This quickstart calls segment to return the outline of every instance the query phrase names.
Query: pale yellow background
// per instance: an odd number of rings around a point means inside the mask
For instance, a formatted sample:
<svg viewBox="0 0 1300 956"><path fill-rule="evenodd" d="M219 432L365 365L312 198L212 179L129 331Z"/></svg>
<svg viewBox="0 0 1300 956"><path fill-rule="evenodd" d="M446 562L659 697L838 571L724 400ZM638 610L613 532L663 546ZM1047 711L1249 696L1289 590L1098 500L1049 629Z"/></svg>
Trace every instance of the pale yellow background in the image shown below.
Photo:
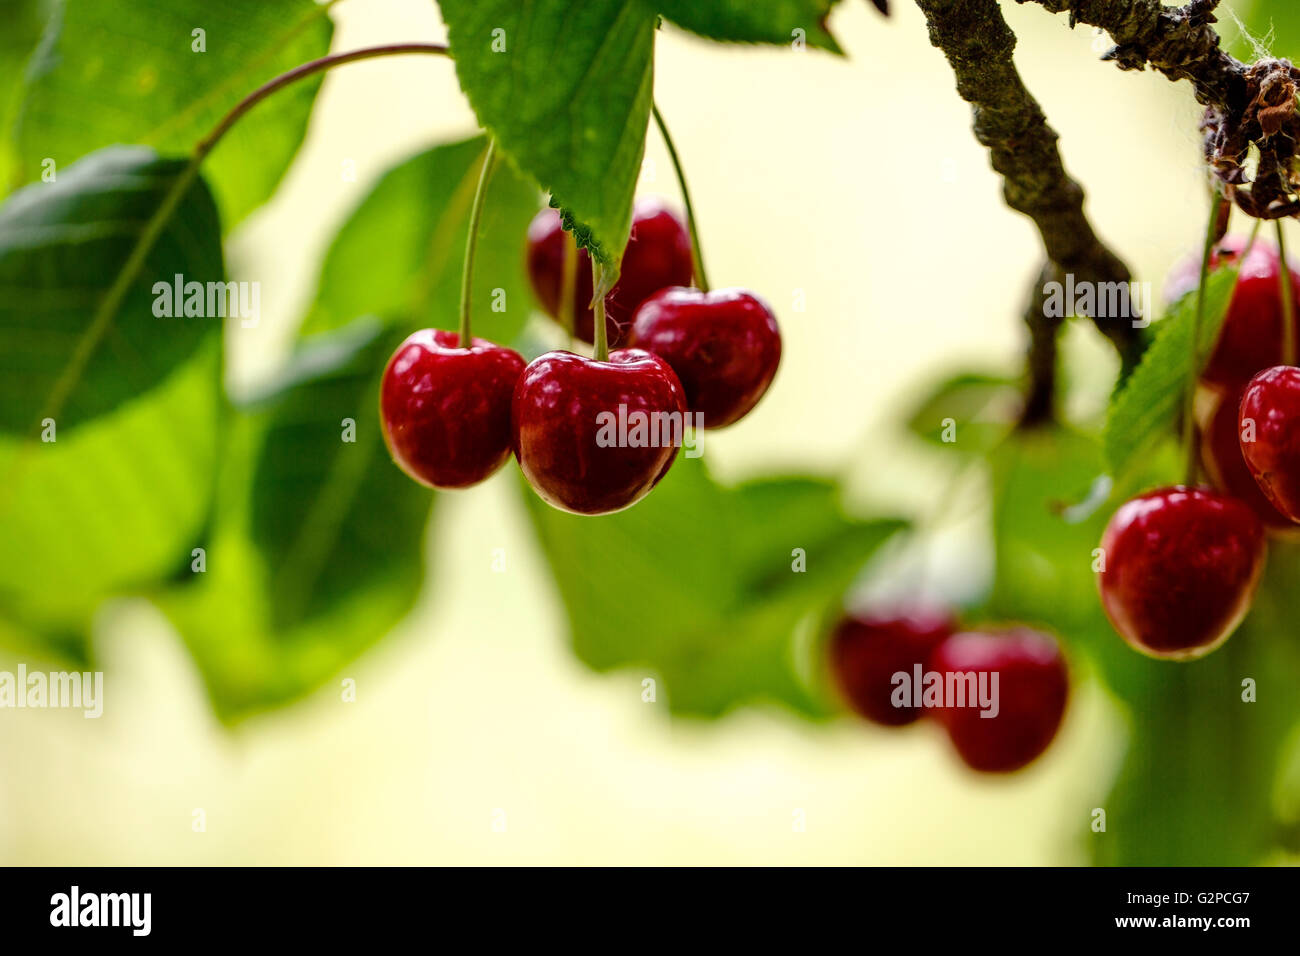
<svg viewBox="0 0 1300 956"><path fill-rule="evenodd" d="M96 722L66 712L0 711L0 861L12 863L1082 863L1091 809L1102 800L1122 749L1122 713L1090 682L1080 685L1061 738L1046 758L1013 780L978 779L964 771L931 726L888 734L848 720L816 729L776 712L747 711L713 724L669 721L663 707L640 702L640 672L593 676L567 653L561 609L514 495L514 476L503 473L484 487L444 498L430 548L436 574L411 619L343 674L357 680L357 703L342 704L336 682L307 701L226 732L212 720L193 666L159 615L146 605L124 602L105 610L96 636L109 673L104 717ZM930 376L963 364L1013 368L1021 341L1017 310L1040 253L1030 225L1006 209L949 72L913 4L901 1L888 23L861 0L845 0L831 22L850 57L715 45L667 29L658 40L656 91L690 171L714 284L746 284L774 303L787 346L776 388L752 419L708 441L709 462L726 479L784 467L845 473L858 503L930 508L941 484L931 461L897 440L899 406ZM446 61L418 57L345 66L328 77L306 144L276 199L236 234L232 268L262 282L263 325L234 331L235 384L255 383L280 357L308 295L319 255L346 213L383 169L429 143L469 133L475 124ZM1094 220L1144 280L1156 281L1176 256L1193 247L1203 214L1194 105L1189 88L1099 63L1092 35L1036 8L1005 3L1006 14L1022 36L1017 62L1059 131L1068 167L1088 186ZM431 0L346 0L337 7L335 48L445 37ZM676 195L667 156L651 131L645 191ZM1107 360L1083 331L1077 340L1104 395ZM967 511L953 542L979 529L980 514ZM507 550L507 573L490 571L495 547ZM194 809L206 811L206 833L191 831ZM492 832L496 810L505 811L506 832ZM357 182L344 181L345 161L355 162ZM806 312L792 311L797 289L806 297Z"/></svg>

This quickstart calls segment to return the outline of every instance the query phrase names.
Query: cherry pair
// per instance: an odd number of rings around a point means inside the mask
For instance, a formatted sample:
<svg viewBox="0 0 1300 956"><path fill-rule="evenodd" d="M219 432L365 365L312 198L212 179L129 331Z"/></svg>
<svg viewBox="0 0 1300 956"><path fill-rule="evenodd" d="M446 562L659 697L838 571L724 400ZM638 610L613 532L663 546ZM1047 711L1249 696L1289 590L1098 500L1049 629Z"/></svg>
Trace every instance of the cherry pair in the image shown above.
<svg viewBox="0 0 1300 956"><path fill-rule="evenodd" d="M1024 767L1043 753L1054 739L1063 716L1068 695L1068 678L1065 660L1056 641L1048 635L1025 628L988 632L959 632L955 621L947 614L917 608L900 614L843 617L830 637L829 654L833 677L850 706L863 717L886 726L903 726L917 721L930 707L965 764L981 772L1010 772ZM917 697L909 694L918 674L938 685L937 701L916 707ZM991 693L982 703L976 693L959 699L947 691L961 686L963 692L982 685Z"/></svg>
<svg viewBox="0 0 1300 956"><path fill-rule="evenodd" d="M608 362L597 362L566 352L550 352L527 366L519 353L478 338L469 349L460 348L457 333L428 329L411 334L397 349L384 371L380 398L382 431L394 461L413 479L434 488L453 489L474 485L494 473L514 451L528 480L549 503L576 513L593 514L621 510L643 497L667 472L677 452L672 444L636 446L602 445L598 433L602 411L622 408L635 415L674 412L681 421L686 411L683 390L671 368L660 358L638 349L623 349L611 354Z"/></svg>

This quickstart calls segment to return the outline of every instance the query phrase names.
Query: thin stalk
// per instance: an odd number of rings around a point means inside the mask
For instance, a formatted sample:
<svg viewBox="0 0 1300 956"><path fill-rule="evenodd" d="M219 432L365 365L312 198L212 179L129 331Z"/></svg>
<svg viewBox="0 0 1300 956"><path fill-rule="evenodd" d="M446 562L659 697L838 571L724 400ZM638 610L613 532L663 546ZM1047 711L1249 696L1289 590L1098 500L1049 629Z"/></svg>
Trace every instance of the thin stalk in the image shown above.
<svg viewBox="0 0 1300 956"><path fill-rule="evenodd" d="M462 275L460 305L459 346L468 349L472 347L471 326L471 290L478 235L489 181L495 165L495 139L489 139L483 160L479 179L470 215Z"/></svg>
<svg viewBox="0 0 1300 956"><path fill-rule="evenodd" d="M1213 248L1217 240L1218 194L1217 188L1212 198L1210 215L1204 242L1191 345L1192 359L1188 366L1188 373L1184 397L1183 441L1187 457L1186 461L1185 480L1188 485L1194 484L1197 472L1197 447L1194 417L1195 394L1201 367L1201 334L1204 323L1206 292Z"/></svg>
<svg viewBox="0 0 1300 956"><path fill-rule="evenodd" d="M1293 367L1297 361L1297 346L1295 330L1295 309L1294 294L1282 220L1275 221L1280 263L1279 280L1281 284L1281 293L1283 308L1283 328L1282 333L1283 355L1283 364Z"/></svg>
<svg viewBox="0 0 1300 956"><path fill-rule="evenodd" d="M591 261L595 298L593 302L594 315L593 328L594 350L594 360L603 362L608 360L609 351L606 324L605 290L603 283L602 268L595 256L591 256Z"/></svg>
<svg viewBox="0 0 1300 956"><path fill-rule="evenodd" d="M688 227L692 244L692 253L697 284L702 291L709 291L709 284L703 262L701 245L694 208L681 162L673 141L657 105L652 103L652 113L672 162L686 209Z"/></svg>

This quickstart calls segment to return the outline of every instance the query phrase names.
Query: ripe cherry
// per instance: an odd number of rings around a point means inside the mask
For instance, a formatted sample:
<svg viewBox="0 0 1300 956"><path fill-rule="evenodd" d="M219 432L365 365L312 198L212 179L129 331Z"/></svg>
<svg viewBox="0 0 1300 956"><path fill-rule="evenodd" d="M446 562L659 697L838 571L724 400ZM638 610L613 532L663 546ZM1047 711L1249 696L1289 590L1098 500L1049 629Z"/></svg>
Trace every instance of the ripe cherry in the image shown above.
<svg viewBox="0 0 1300 956"><path fill-rule="evenodd" d="M774 317L767 305L752 293L737 289L705 291L675 287L658 291L641 305L634 319L630 343L661 356L673 367L684 387L690 412L702 414L704 427L717 428L732 424L750 411L764 395L776 372L781 354L781 337Z"/></svg>
<svg viewBox="0 0 1300 956"><path fill-rule="evenodd" d="M1242 262L1241 256L1248 242L1240 237L1228 237L1217 246L1211 257L1211 268L1227 263L1240 265L1239 277L1219 339L1202 375L1204 382L1223 388L1240 389L1256 372L1283 362L1283 302L1280 276L1281 260L1276 247L1258 239ZM1200 257L1195 256L1174 269L1166 284L1166 296L1171 302L1194 290L1199 283ZM1300 303L1300 275L1292 268L1291 279L1296 299Z"/></svg>
<svg viewBox="0 0 1300 956"><path fill-rule="evenodd" d="M1237 422L1241 453L1262 492L1279 511L1293 521L1300 522L1300 367L1277 366L1261 372L1253 378L1243 393Z"/></svg>
<svg viewBox="0 0 1300 956"><path fill-rule="evenodd" d="M1243 455L1239 426L1239 412L1241 393L1233 392L1220 398L1216 397L1211 414L1202 428L1200 449L1203 463L1214 487L1244 502L1270 531L1291 532L1299 530L1296 524L1274 507L1261 489Z"/></svg>
<svg viewBox="0 0 1300 956"><path fill-rule="evenodd" d="M458 333L427 328L412 334L398 347L385 368L381 384L380 407L382 432L393 460L413 479L434 488L453 489L473 485L495 472L509 458L511 443L511 403L514 387L524 369L524 360L518 353L476 337L470 350L458 347Z"/></svg>
<svg viewBox="0 0 1300 956"><path fill-rule="evenodd" d="M1253 512L1241 500L1206 489L1170 486L1129 500L1114 513L1101 540L1103 567L1097 577L1103 607L1116 630L1133 648L1152 657L1190 661L1211 652L1226 640L1248 612L1262 571L1266 550L1265 531Z"/></svg>
<svg viewBox="0 0 1300 956"><path fill-rule="evenodd" d="M646 495L670 469L682 440L686 410L684 390L670 366L660 358L639 349L621 349L610 353L608 361L598 361L564 351L547 352L528 365L515 388L513 400L513 447L523 472L537 493L552 506L578 514L602 514L624 509Z"/></svg>
<svg viewBox="0 0 1300 956"><path fill-rule="evenodd" d="M966 632L953 635L938 646L929 658L928 669L943 676L945 692L942 705L933 712L965 763L979 772L1009 772L1022 768L1043 753L1054 739L1064 714L1069 690L1066 662L1055 639L1037 631L1021 628L995 633ZM981 676L991 704L983 707L979 696ZM955 692L960 684L965 701L947 689L951 686Z"/></svg>
<svg viewBox="0 0 1300 956"><path fill-rule="evenodd" d="M606 325L610 346L619 345L630 326L632 317L639 305L654 293L667 286L690 285L693 273L692 250L689 234L682 220L659 200L645 197L635 203L631 234L623 256L620 277L606 299ZM540 211L529 226L527 246L527 267L533 289L544 310L586 343L593 342L592 272L587 250L574 250L573 238L564 232L558 211L550 208ZM574 275L572 317L560 316L563 271L567 244Z"/></svg>
<svg viewBox="0 0 1300 956"><path fill-rule="evenodd" d="M845 616L837 625L830 637L828 652L833 677L845 699L858 714L876 723L888 726L902 726L913 722L922 716L922 709L910 705L896 706L892 699L895 689L894 675L903 672L911 679L915 666L924 664L935 647L953 632L956 624L949 615L931 610L917 609L894 615Z"/></svg>

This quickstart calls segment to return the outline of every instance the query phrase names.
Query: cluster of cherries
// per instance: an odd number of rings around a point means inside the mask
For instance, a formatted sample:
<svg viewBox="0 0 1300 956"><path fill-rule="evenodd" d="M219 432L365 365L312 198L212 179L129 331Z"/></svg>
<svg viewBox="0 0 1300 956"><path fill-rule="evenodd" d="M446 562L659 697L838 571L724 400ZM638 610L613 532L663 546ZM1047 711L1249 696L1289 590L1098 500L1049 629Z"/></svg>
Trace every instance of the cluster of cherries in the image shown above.
<svg viewBox="0 0 1300 956"><path fill-rule="evenodd" d="M549 351L528 364L513 350L476 337L465 349L456 333L431 329L415 332L398 347L384 371L380 399L382 430L393 460L413 479L434 488L451 489L474 485L497 471L513 453L530 484L551 505L573 513L593 515L618 511L639 501L666 475L676 456L685 427L692 421L717 429L738 421L758 403L776 374L782 343L772 311L754 294L736 289L710 291L691 287L694 270L690 235L680 218L658 201L637 202L620 277L604 301L607 341L617 347L603 360L563 350ZM545 311L578 338L593 342L596 316L590 259L564 231L558 211L544 208L527 230L527 265L532 286ZM680 422L675 443L640 441L611 442L601 436L610 415L627 421Z"/></svg>
<svg viewBox="0 0 1300 956"><path fill-rule="evenodd" d="M1021 769L1042 754L1054 739L1064 715L1069 686L1066 662L1056 639L1027 627L988 631L960 631L952 615L928 609L910 609L900 613L842 617L829 638L828 653L832 675L846 702L857 714L879 725L903 727L928 714L941 723L962 761L979 772L1004 773ZM974 699L959 700L944 692L932 705L914 706L916 698L898 689L912 684L918 674L935 675L945 688L974 676L992 688L991 675L997 674L995 709L982 709Z"/></svg>
<svg viewBox="0 0 1300 956"><path fill-rule="evenodd" d="M1225 642L1249 611L1265 564L1267 533L1288 537L1300 530L1300 371L1287 363L1287 344L1300 340L1300 325L1286 334L1284 279L1290 283L1291 303L1300 303L1300 277L1272 245L1229 238L1212 250L1211 269L1228 263L1239 267L1239 276L1220 336L1202 373L1196 404L1202 463L1210 486L1162 488L1125 502L1112 517L1103 536L1098 581L1103 607L1119 634L1136 650L1160 659L1191 660L1205 655ZM1183 264L1172 273L1166 291L1171 300L1193 293L1199 283L1200 259Z"/></svg>

